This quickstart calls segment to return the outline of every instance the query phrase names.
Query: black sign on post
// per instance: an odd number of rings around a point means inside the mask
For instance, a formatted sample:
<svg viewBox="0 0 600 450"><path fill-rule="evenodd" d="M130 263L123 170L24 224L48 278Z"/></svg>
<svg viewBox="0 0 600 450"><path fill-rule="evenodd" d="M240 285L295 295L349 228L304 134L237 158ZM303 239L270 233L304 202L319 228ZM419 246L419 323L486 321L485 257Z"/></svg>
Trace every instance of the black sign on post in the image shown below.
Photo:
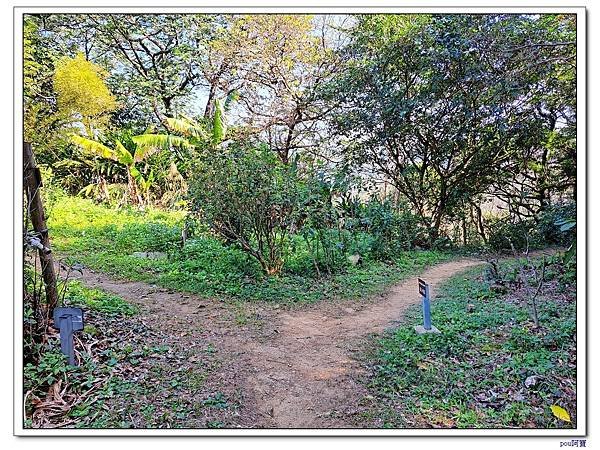
<svg viewBox="0 0 600 450"><path fill-rule="evenodd" d="M427 292L427 285L423 279L418 278L418 282L419 294L424 297L426 296Z"/></svg>
<svg viewBox="0 0 600 450"><path fill-rule="evenodd" d="M73 332L83 330L84 326L84 319L83 310L80 308L62 307L54 308L53 320L54 318L54 328L59 329L60 331L61 349L62 353L68 357L68 365L76 365L74 352L73 339Z"/></svg>

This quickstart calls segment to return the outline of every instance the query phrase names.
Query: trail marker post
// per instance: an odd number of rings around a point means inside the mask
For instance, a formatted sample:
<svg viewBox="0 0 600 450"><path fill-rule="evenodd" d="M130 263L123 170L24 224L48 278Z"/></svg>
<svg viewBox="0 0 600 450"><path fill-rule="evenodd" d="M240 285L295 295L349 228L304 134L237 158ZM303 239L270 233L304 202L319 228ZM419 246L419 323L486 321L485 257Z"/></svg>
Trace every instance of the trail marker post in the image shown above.
<svg viewBox="0 0 600 450"><path fill-rule="evenodd" d="M422 297L423 319L423 325L415 326L415 330L418 334L431 333L441 333L436 327L431 324L430 296L429 285L423 280L418 278L418 287L419 293Z"/></svg>
<svg viewBox="0 0 600 450"><path fill-rule="evenodd" d="M68 364L73 366L76 365L73 341L73 332L83 330L84 326L83 317L83 311L81 308L59 307L54 309L53 320L54 318L54 327L60 330L61 352L68 357Z"/></svg>

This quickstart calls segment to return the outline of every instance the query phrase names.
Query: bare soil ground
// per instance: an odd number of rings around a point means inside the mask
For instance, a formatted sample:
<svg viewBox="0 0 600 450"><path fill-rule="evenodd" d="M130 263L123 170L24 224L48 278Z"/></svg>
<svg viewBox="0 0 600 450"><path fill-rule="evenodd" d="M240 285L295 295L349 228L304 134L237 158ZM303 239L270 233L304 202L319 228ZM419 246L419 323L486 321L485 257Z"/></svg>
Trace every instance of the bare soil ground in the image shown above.
<svg viewBox="0 0 600 450"><path fill-rule="evenodd" d="M226 391L239 393L241 406L228 426L270 428L344 428L361 426L358 415L368 394L357 379L363 371L352 355L367 337L401 321L406 308L418 301L416 276L393 287L381 298L358 305L353 302L322 303L295 309L287 309L263 304L243 306L244 325L235 320L241 306L169 290L145 283L116 281L101 274L85 270L82 276L76 277L89 287L99 288L117 295L140 307L142 319L149 325L163 332L178 336L183 343L189 342L190 348L212 344L222 361L217 374ZM463 259L436 265L419 275L431 285L433 298L437 286L451 276L483 261L473 259Z"/></svg>

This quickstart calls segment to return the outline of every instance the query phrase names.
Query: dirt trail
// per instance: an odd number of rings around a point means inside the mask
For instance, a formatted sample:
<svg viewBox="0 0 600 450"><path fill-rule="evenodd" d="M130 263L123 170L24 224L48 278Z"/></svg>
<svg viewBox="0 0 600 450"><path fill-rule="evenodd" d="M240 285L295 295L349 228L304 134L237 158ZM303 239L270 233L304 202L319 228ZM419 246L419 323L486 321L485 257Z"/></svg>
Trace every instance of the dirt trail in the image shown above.
<svg viewBox="0 0 600 450"><path fill-rule="evenodd" d="M204 339L212 342L230 362L223 365L223 378L234 383L244 393L245 399L240 416L246 415L247 420L240 419L239 426L294 428L328 428L356 426L355 415L359 412L360 402L367 394L356 380L361 371L360 364L350 356L363 339L373 333L378 333L401 320L405 309L418 301L416 276L395 286L382 298L359 309L355 303L325 303L291 311L284 311L265 306L255 308L252 313L264 325L257 327L241 327L232 320L231 307L225 304L139 282L121 282L87 270L78 278L91 287L97 287L116 294L142 307L142 315L155 326L190 339ZM431 285L434 298L437 286L449 277L474 265L482 264L481 260L463 259L434 266L419 275Z"/></svg>
<svg viewBox="0 0 600 450"><path fill-rule="evenodd" d="M358 412L360 399L366 394L356 380L356 376L361 370L359 364L349 356L360 338L382 331L389 326L400 321L406 308L418 301L416 276L392 288L385 298L358 311L339 307L337 311L318 306L305 311L281 314L281 328L274 338L267 342L249 342L248 346L256 365L262 361L267 366L252 380L255 388L263 399L266 409L272 416L273 425L282 428L348 427L348 418ZM476 260L464 259L434 266L420 275L432 286L433 297L438 285L452 275L481 262Z"/></svg>

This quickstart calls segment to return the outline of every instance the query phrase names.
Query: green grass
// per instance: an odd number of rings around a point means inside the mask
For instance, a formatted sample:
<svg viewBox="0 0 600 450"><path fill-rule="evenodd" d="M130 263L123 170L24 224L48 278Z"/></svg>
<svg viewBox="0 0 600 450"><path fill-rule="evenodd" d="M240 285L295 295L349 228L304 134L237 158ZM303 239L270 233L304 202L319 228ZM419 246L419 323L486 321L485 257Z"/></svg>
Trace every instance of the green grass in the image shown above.
<svg viewBox="0 0 600 450"><path fill-rule="evenodd" d="M168 251L179 242L181 228L184 218L184 213L180 211L166 211L150 208L141 211L134 208L116 209L98 205L87 199L76 197L60 196L52 200L48 222L51 232L52 243L56 250L74 253L83 252L118 254L128 255L136 251Z"/></svg>
<svg viewBox="0 0 600 450"><path fill-rule="evenodd" d="M82 262L85 266L118 278L154 283L167 288L191 292L207 297L222 297L250 301L269 301L281 303L310 303L328 299L359 299L383 292L387 286L419 271L428 266L450 258L450 254L438 251L417 251L400 253L387 263L365 259L362 265L356 267L347 264L331 276L317 277L306 268L312 266L312 261L300 242L293 242L294 253L289 256L290 263L279 277L264 277L257 262L235 246L225 246L207 232L189 241L181 249L180 234L184 219L183 212L168 212L151 209L140 211L132 209L116 210L97 205L88 200L71 197L58 197L53 204L49 222L53 247L71 262ZM133 253L147 251L165 252L168 257L160 259L137 258Z"/></svg>
<svg viewBox="0 0 600 450"><path fill-rule="evenodd" d="M134 315L137 311L137 307L129 303L117 296L98 289L92 289L86 287L78 281L69 281L64 300L65 305L82 307L103 313L107 315L117 315L122 314L128 316Z"/></svg>
<svg viewBox="0 0 600 450"><path fill-rule="evenodd" d="M379 417L382 427L456 427L461 428L504 427L546 428L571 427L570 423L561 421L553 416L549 406L558 405L567 409L575 422L575 346L574 337L576 328L574 292L567 301L562 295L547 295L539 301L541 327L536 330L532 325L528 309L509 294L502 295L493 291L477 276L481 269L476 269L447 281L432 306L432 322L443 334L417 335L412 327L422 321L420 308L412 308L406 315L406 324L387 334L377 344L375 354L370 355L373 372L370 384L375 400L375 410L364 414L368 418ZM526 387L525 380L532 376L537 378L536 386Z"/></svg>

